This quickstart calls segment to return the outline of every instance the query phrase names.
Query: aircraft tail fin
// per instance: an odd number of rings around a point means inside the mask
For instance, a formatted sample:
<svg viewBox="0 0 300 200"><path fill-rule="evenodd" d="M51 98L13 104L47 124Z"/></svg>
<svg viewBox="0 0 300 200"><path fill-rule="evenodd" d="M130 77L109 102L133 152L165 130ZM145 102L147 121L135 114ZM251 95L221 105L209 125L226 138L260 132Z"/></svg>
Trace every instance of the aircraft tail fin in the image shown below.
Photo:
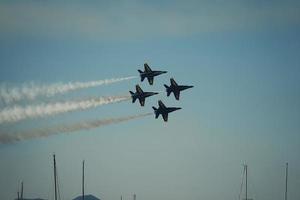
<svg viewBox="0 0 300 200"><path fill-rule="evenodd" d="M167 96L170 96L171 92L170 87L168 85L164 84L165 88L166 88Z"/></svg>

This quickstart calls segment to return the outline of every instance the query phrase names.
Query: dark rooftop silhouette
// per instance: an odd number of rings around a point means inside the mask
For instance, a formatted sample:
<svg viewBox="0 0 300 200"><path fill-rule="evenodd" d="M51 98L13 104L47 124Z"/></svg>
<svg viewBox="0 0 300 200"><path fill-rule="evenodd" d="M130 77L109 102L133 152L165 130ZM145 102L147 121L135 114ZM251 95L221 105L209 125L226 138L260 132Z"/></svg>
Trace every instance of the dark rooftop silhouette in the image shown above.
<svg viewBox="0 0 300 200"><path fill-rule="evenodd" d="M87 200L100 200L100 199L92 195L84 195L84 199ZM82 195L79 196L73 199L74 200L82 200Z"/></svg>

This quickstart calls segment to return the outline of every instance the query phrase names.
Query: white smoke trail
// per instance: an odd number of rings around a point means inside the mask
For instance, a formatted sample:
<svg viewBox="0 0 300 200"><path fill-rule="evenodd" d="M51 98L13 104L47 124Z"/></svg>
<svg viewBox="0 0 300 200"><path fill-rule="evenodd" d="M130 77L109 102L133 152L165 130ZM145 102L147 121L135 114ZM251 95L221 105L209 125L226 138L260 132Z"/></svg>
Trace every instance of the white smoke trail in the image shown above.
<svg viewBox="0 0 300 200"><path fill-rule="evenodd" d="M40 129L36 129L24 132L0 134L0 143L9 143L26 140L35 138L46 137L62 133L70 133L83 130L87 130L96 128L107 125L120 123L123 122L140 118L152 115L152 113L145 113L147 114L143 114L128 116L124 117L107 119L90 121L82 122L77 123L68 125L62 125L54 127Z"/></svg>
<svg viewBox="0 0 300 200"><path fill-rule="evenodd" d="M0 87L0 101L1 101L7 104L25 99L29 100L33 100L39 96L44 96L48 97L53 96L57 94L63 94L71 91L88 88L115 83L136 78L135 76L129 76L131 77L118 78L108 79L95 81L83 82L56 83L55 84L45 85L40 85L35 83L23 84L23 85L19 87L15 87L11 88L4 84L3 83Z"/></svg>
<svg viewBox="0 0 300 200"><path fill-rule="evenodd" d="M92 108L103 105L113 103L129 100L132 97L128 96L113 96L107 97L93 98L85 100L77 101L70 101L53 103L36 105L31 105L23 107L17 105L12 107L5 108L0 111L0 124L3 123L16 122L24 119L42 117L54 115L70 112L78 110L82 110Z"/></svg>

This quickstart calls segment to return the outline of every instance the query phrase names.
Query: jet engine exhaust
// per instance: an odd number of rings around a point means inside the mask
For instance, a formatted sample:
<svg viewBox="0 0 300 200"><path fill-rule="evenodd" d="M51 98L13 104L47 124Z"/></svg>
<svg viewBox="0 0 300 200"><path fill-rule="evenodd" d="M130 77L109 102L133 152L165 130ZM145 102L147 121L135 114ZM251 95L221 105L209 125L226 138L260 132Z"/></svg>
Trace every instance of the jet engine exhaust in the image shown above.
<svg viewBox="0 0 300 200"><path fill-rule="evenodd" d="M97 107L102 105L120 102L128 100L132 98L128 95L124 96L113 96L96 98L84 99L86 100L72 101L60 102L44 104L34 105L29 105L24 107L16 105L12 107L7 107L0 111L0 123L7 123L16 122L27 119L43 117L56 115L80 110L84 110Z"/></svg>
<svg viewBox="0 0 300 200"><path fill-rule="evenodd" d="M146 114L141 114L122 117L116 118L112 118L99 120L87 121L66 125L61 125L47 128L43 128L31 130L24 132L7 133L3 134L0 133L0 143L12 143L20 141L32 139L37 138L46 137L63 133L72 133L78 131L94 129L100 127L108 125L116 124L145 117L153 114L151 113L144 113Z"/></svg>
<svg viewBox="0 0 300 200"><path fill-rule="evenodd" d="M138 77L134 76L128 76L130 77L116 78L95 81L81 82L77 82L61 83L61 82L48 85L43 85L35 83L26 83L18 87L10 87L5 84L0 85L0 102L8 104L19 101L24 100L33 100L40 96L50 97L59 94L65 94L65 93L77 90L106 85L119 82L133 79Z"/></svg>

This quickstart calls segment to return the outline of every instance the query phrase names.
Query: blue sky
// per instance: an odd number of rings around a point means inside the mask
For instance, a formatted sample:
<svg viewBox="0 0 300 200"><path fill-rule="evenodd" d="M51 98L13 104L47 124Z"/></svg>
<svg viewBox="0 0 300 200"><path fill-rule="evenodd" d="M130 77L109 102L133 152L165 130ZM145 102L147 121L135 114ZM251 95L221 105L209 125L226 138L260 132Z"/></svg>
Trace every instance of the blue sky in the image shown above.
<svg viewBox="0 0 300 200"><path fill-rule="evenodd" d="M273 199L284 198L284 173L285 161L290 163L289 199L299 199L300 171L299 153L300 149L300 86L299 82L300 44L299 38L300 28L300 3L295 1L271 1L267 2L253 1L162 1L120 1L112 2L98 1L63 3L59 2L13 1L1 1L0 6L0 82L17 85L32 81L45 84L60 82L99 80L109 78L138 75L137 71L146 62L155 69L167 70L168 74L156 78L154 86L149 86L146 82L140 83L145 91L164 91L163 85L173 76L180 84L195 85L193 89L183 92L179 102L163 94L147 99L145 109L129 102L102 106L94 109L39 119L33 119L11 124L0 124L0 132L54 126L58 124L152 112L151 106L156 105L159 98L169 106L179 106L184 109L171 114L167 123L154 119L154 116L91 130L25 141L13 144L0 144L0 194L2 200L15 198L19 180L24 180L26 197L53 198L52 153L56 152L62 197L70 199L80 194L80 178L81 160L86 159L86 192L104 199L119 199L121 194L128 200L134 192L139 199L238 199L243 162L247 162L249 166L249 195L255 199ZM138 78L129 81L85 90L22 104L36 104L46 101L70 100L84 97L126 94L139 82Z"/></svg>

